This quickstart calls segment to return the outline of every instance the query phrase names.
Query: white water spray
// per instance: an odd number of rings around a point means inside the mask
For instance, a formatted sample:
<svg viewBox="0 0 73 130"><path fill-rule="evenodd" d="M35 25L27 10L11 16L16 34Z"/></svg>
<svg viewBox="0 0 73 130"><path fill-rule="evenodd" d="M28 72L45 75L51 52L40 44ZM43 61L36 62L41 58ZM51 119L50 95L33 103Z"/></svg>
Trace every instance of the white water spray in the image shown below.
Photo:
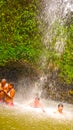
<svg viewBox="0 0 73 130"><path fill-rule="evenodd" d="M49 48L49 45L51 41L52 37L52 29L51 29L54 22L58 19L60 24L63 25L64 19L65 21L68 17L68 14L71 12L73 12L73 1L71 0L44 0L43 5L44 3L44 7L43 11L41 15L41 19L43 19L45 24L43 29L44 31L44 43L47 49ZM19 95L20 94L16 95L20 98L21 98L20 95L22 95L23 102L22 100L22 102L20 101L19 103L19 101L14 104L18 107L19 110L24 112L28 111L32 111L33 112L34 110L34 114L36 112L40 112L41 115L41 110L39 109L31 108L30 106L28 107L25 105L29 103L27 102L30 102L30 97L31 99L34 98L37 93L39 97L41 97L42 89L47 79L47 77L48 76L44 75L40 77L40 79L36 82L32 84L33 83L29 82L29 78L27 81L27 78L23 79L20 80L20 82L19 84L18 82L19 93L22 93ZM58 119L62 117L62 118L64 117L60 115L56 115L55 116L54 111L58 109L57 108L58 102L50 101L50 100L45 101L41 100L44 102L45 110L46 111L45 115L49 117L49 116L54 118L58 118ZM72 112L73 114L73 106L68 104L64 104L64 110L66 114L65 119L73 119ZM60 41L57 40L55 45L55 49L60 52L62 52L64 48L65 42L63 38L62 37ZM43 61L45 61L41 64L43 64L43 67L46 62L46 57L45 59L44 54L42 54L43 56ZM23 97L27 97L23 95L28 95L28 98L29 100L25 102L26 98ZM29 92L28 93L28 88L31 88ZM23 83L22 85L21 83L22 81ZM54 33L53 35L55 35Z"/></svg>
<svg viewBox="0 0 73 130"><path fill-rule="evenodd" d="M61 26L63 26L63 25L68 18L71 12L72 14L73 12L73 0L43 0L44 7L41 15L41 19L44 19L41 21L45 21L43 22L44 24L44 29L43 27L44 37L43 39L45 41L43 42L48 50L50 45L52 39L56 32L55 31L57 27L57 22L56 25L53 29L53 24L58 21ZM59 37L59 41L57 38L56 41L55 48L57 52L62 53L64 49L64 47L66 43L65 42L66 38L66 34L64 37L63 31L63 29Z"/></svg>

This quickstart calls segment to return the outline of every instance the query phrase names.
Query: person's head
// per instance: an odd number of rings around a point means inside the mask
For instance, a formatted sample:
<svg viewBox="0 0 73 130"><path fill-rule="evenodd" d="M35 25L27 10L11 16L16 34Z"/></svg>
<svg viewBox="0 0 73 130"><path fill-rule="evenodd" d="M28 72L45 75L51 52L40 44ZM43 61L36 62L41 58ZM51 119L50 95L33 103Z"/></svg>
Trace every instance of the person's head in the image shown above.
<svg viewBox="0 0 73 130"><path fill-rule="evenodd" d="M61 112L62 112L63 108L63 104L59 103L61 104L58 104L58 111Z"/></svg>
<svg viewBox="0 0 73 130"><path fill-rule="evenodd" d="M39 97L35 97L35 100L38 101L41 99Z"/></svg>
<svg viewBox="0 0 73 130"><path fill-rule="evenodd" d="M6 79L2 79L1 83L3 87L6 83Z"/></svg>
<svg viewBox="0 0 73 130"><path fill-rule="evenodd" d="M9 84L8 88L11 89L15 86L14 85L13 83L9 83Z"/></svg>

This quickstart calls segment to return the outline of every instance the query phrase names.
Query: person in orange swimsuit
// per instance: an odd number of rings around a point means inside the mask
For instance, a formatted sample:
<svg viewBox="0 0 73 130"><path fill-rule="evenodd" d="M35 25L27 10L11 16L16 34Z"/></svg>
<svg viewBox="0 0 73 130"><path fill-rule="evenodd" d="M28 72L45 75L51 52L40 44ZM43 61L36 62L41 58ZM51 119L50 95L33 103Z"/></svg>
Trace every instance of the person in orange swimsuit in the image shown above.
<svg viewBox="0 0 73 130"><path fill-rule="evenodd" d="M4 94L1 82L0 85L0 103L4 102L3 101Z"/></svg>
<svg viewBox="0 0 73 130"><path fill-rule="evenodd" d="M15 91L14 86L12 83L9 83L7 87L4 88L4 94L5 92L4 101L5 103L10 106L14 106L13 100L15 95Z"/></svg>
<svg viewBox="0 0 73 130"><path fill-rule="evenodd" d="M3 92L4 89L5 84L7 86L9 84L6 83L6 79L2 79L1 83L0 84L0 101L1 103L4 102L4 90Z"/></svg>

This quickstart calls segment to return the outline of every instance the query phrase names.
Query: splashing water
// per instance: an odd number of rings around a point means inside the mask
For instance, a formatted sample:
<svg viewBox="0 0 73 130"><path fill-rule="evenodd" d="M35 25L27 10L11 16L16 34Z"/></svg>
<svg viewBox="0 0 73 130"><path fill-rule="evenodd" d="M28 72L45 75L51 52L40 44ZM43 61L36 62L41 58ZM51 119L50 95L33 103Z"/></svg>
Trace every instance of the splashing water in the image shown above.
<svg viewBox="0 0 73 130"><path fill-rule="evenodd" d="M67 110L64 108L65 113L67 114L66 117L64 117L61 115L56 115L52 113L55 111L55 106L57 103L58 102L49 101L49 106L45 107L45 111L47 112L43 112L38 108L34 108L28 107L24 104L26 103L19 103L15 102L15 107L12 108L7 106L0 106L0 128L6 130L21 130L19 129L24 130L24 129L27 130L31 130L29 129L36 130L45 130L43 129L48 130L49 127L49 130L64 130L68 129L69 130L73 130L73 116L72 116L73 110L73 106L70 106L68 105L70 104L64 104L66 108L68 108ZM72 113L68 113L70 109L69 108L69 107L71 108L72 107L72 111L71 111Z"/></svg>
<svg viewBox="0 0 73 130"><path fill-rule="evenodd" d="M57 119L72 120L73 120L73 113L72 115L73 111L73 105L65 103L61 103L65 106L64 107L63 113L65 114L55 113L57 111L57 107L59 103L59 102L54 101L50 100L42 100L42 101L44 104L44 108L45 112L43 112L41 108L34 108L29 106L31 105L27 105L29 104L27 103L31 101L25 102L25 100L23 104L23 102L15 102L15 110L17 107L18 111L20 111L22 113L32 113L33 115L34 116L39 114L39 118L42 117L42 118L47 117Z"/></svg>
<svg viewBox="0 0 73 130"><path fill-rule="evenodd" d="M6 129L4 125L4 117L5 119L5 124L8 124L9 121L9 127L6 127L12 130L17 130L10 123L10 116L11 118L11 122L14 118L14 121L17 121L16 123L18 125L18 129L19 130L20 127L22 127L20 124L20 122L23 126L23 128L21 129L33 129L31 130L35 129L36 130L36 125L31 128L31 124L27 118L26 128L24 128L25 124L24 125L21 123L23 122L24 124L24 116L26 119L26 113L33 115L34 119L37 119L35 120L39 121L38 119L42 118L42 119L47 118L47 120L52 119L50 118L61 120L67 121L68 120L72 121L73 119L73 105L69 104L63 103L64 107L64 111L65 115L57 114L53 113L57 110L57 106L59 102L51 101L52 100L48 99L49 100L41 99L42 103L43 101L45 112L42 112L41 108L33 108L28 105L31 100L38 94L39 97L41 97L42 89L47 79L47 77L48 76L44 75L40 77L40 78L37 82L33 82L28 78L24 78L26 77L21 78L19 82L18 83L18 89L16 93L16 96L14 102L15 102L15 106L11 108L11 107L5 106L3 105L1 110L1 106L0 109L1 124L3 120L3 122L2 129ZM43 31L45 35L44 38L44 43L47 49L49 45L48 42L49 41L51 41L51 33L50 31L53 24L56 19L59 19L59 21L62 25L64 19L67 19L67 15L69 12L73 12L73 0L43 0L44 6L45 7L41 15L41 18L45 23L44 31ZM55 47L57 50L59 46L60 48L60 50L64 48L64 42L57 42L59 41L56 42L56 47ZM39 130L41 127L41 130L46 129L44 130L48 130L48 128L45 128L43 125L43 120L42 123L42 127L38 126L37 130ZM19 119L22 119L18 116L19 114L23 116L22 120ZM30 116L30 119L32 123L32 125L34 120L31 119L32 116ZM46 60L44 56L43 60L45 61L43 63L47 61ZM55 126L54 130L58 130ZM69 127L72 128L69 130L73 130L73 127ZM30 127L28 128L29 124L30 123ZM6 121L6 117L7 115L7 119ZM61 43L61 47L60 44L60 43ZM6 110L7 107L7 112ZM29 118L29 116L27 117ZM12 126L12 128L10 127ZM18 122L18 124L17 123Z"/></svg>
<svg viewBox="0 0 73 130"><path fill-rule="evenodd" d="M47 75L42 75L44 76L41 76L39 80L32 85L35 87L32 87L33 86L29 83L30 84L29 87L28 86L28 85L25 81L24 79L23 84L27 85L26 86L26 88L24 86L21 87L21 85L22 79L20 82L19 87L18 85L19 91L17 91L17 94L15 98L15 108L17 108L19 112L20 111L22 113L32 113L34 117L35 113L37 114L35 115L39 114L41 115L39 116L44 118L44 114L45 114L45 117L49 117L52 118L50 117L57 119L72 120L73 118L73 114L72 116L73 110L73 106L69 104L63 103L64 107L64 111L65 115L59 114L60 113L56 114L53 112L57 111L57 107L59 103L60 102L53 101L49 99L47 100L41 98L41 96L43 88L44 85L47 80ZM43 101L45 112L45 113L42 112L41 108L36 108L30 107L29 103L34 99L37 94L39 98L40 96L42 103ZM28 79L27 83L29 81ZM27 90L25 92L25 89ZM27 91L27 94L25 93ZM43 113L43 115L41 114ZM28 90L27 88L28 87ZM30 89L31 88L31 91Z"/></svg>

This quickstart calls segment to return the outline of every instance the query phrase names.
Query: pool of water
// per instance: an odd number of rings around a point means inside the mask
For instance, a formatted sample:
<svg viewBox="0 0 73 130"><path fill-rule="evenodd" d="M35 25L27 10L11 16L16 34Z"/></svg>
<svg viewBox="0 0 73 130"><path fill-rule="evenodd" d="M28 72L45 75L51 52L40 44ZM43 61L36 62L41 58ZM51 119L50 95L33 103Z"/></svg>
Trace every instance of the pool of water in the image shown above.
<svg viewBox="0 0 73 130"><path fill-rule="evenodd" d="M65 106L64 110L65 114L65 116L59 115L54 114L54 112L56 109L56 107L54 107L58 104L54 102L53 103L52 101L50 105L50 101L46 107L45 105L45 112L42 112L42 110L38 108L36 109L37 108L32 108L28 106L27 106L23 103L19 104L21 103L15 102L15 106L14 107L10 107L3 105L5 104L0 104L0 130L73 130L73 106L69 104L64 104Z"/></svg>

